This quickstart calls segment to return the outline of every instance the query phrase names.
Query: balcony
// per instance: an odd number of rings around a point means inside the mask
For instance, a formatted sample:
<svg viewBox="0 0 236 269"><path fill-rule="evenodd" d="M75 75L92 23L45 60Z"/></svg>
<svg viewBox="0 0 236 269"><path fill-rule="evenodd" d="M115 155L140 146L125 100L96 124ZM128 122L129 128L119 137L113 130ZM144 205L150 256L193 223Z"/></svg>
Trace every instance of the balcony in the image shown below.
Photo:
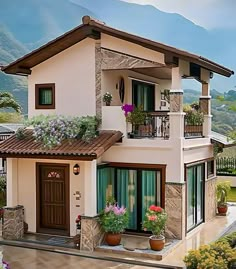
<svg viewBox="0 0 236 269"><path fill-rule="evenodd" d="M133 126L127 123L123 112L120 106L102 106L102 129L107 130L119 130L123 133L125 137L130 138L140 139L144 138L157 139L165 139L165 140L169 139L170 128L171 128L169 120L169 114L168 116L169 111L159 111L149 112L144 124L137 126ZM184 129L184 134L183 134L186 139L190 139L199 138L203 137L203 125L187 125L187 122L185 120Z"/></svg>
<svg viewBox="0 0 236 269"><path fill-rule="evenodd" d="M147 116L145 120L144 124L136 126L132 125L132 131L128 133L128 137L131 138L161 138L168 139L169 137L169 120L168 111L153 111L155 112L151 112L147 113Z"/></svg>

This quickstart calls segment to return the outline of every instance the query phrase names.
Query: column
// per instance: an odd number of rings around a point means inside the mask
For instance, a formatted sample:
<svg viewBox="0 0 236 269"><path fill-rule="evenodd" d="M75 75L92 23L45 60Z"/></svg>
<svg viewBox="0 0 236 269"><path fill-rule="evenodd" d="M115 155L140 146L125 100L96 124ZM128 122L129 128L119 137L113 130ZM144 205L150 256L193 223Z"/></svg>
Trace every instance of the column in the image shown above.
<svg viewBox="0 0 236 269"><path fill-rule="evenodd" d="M100 225L98 221L97 210L97 200L96 183L97 165L96 160L85 163L84 189L84 215L81 220L81 229L80 250L93 251L95 247L99 245L103 237L103 233Z"/></svg>
<svg viewBox="0 0 236 269"><path fill-rule="evenodd" d="M91 161L85 162L85 168L84 187L84 215L88 217L92 217L97 215L97 198L96 185L97 169L97 165L96 160Z"/></svg>
<svg viewBox="0 0 236 269"><path fill-rule="evenodd" d="M203 131L203 136L206 137L210 137L211 135L211 122L212 118L211 111L211 100L210 91L210 87L208 83L204 82L203 84L202 82L202 95L199 99L200 107L201 112L204 114Z"/></svg>
<svg viewBox="0 0 236 269"><path fill-rule="evenodd" d="M170 94L170 111L169 115L170 121L170 139L183 138L184 130L184 121L183 104L183 98L182 81L182 77L180 73L179 67L174 67L176 68L172 68L172 80Z"/></svg>
<svg viewBox="0 0 236 269"><path fill-rule="evenodd" d="M7 158L7 206L9 207L13 207L18 205L18 159L16 158Z"/></svg>

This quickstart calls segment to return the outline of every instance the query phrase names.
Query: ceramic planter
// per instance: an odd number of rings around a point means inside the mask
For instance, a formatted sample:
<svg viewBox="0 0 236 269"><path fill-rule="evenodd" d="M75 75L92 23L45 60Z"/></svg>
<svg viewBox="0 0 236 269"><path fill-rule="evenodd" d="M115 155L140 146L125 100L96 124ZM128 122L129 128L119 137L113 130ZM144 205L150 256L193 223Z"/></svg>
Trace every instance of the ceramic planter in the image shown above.
<svg viewBox="0 0 236 269"><path fill-rule="evenodd" d="M119 245L121 241L121 234L119 233L111 233L107 232L105 236L105 240L108 245L113 246Z"/></svg>
<svg viewBox="0 0 236 269"><path fill-rule="evenodd" d="M226 205L220 205L216 208L218 209L218 213L221 214L226 214L228 209L228 206Z"/></svg>
<svg viewBox="0 0 236 269"><path fill-rule="evenodd" d="M149 243L152 250L157 251L159 251L163 249L165 244L165 237L161 235L158 237L157 237L153 235L149 238Z"/></svg>

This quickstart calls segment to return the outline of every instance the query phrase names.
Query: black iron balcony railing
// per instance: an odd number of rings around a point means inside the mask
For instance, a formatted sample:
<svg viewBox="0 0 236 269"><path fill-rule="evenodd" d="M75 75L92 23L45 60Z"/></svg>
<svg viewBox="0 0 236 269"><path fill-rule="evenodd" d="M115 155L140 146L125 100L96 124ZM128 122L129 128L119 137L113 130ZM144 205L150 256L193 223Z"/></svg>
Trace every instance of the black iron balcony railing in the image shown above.
<svg viewBox="0 0 236 269"><path fill-rule="evenodd" d="M156 111L152 112L148 112L148 114L143 125L133 126L133 132L129 134L130 138L143 138L147 137L149 138L160 137L166 139L170 138L169 137L169 116L167 115L168 111Z"/></svg>

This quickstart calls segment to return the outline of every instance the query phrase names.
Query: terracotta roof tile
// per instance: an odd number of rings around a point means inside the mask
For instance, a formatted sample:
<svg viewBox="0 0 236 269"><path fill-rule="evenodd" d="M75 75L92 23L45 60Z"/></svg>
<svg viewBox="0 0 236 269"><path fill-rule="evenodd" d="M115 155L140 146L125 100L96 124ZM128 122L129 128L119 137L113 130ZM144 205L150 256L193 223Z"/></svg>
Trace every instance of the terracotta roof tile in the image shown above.
<svg viewBox="0 0 236 269"><path fill-rule="evenodd" d="M50 157L64 159L78 159L90 160L95 159L101 156L108 149L122 138L122 133L119 131L100 131L98 136L88 143L80 139L72 141L64 140L61 145L48 149L43 147L42 143L34 141L33 132L32 130L26 130L25 133L26 137L23 139L18 139L15 134L7 140L0 144L0 156L10 157L35 158L46 158Z"/></svg>

